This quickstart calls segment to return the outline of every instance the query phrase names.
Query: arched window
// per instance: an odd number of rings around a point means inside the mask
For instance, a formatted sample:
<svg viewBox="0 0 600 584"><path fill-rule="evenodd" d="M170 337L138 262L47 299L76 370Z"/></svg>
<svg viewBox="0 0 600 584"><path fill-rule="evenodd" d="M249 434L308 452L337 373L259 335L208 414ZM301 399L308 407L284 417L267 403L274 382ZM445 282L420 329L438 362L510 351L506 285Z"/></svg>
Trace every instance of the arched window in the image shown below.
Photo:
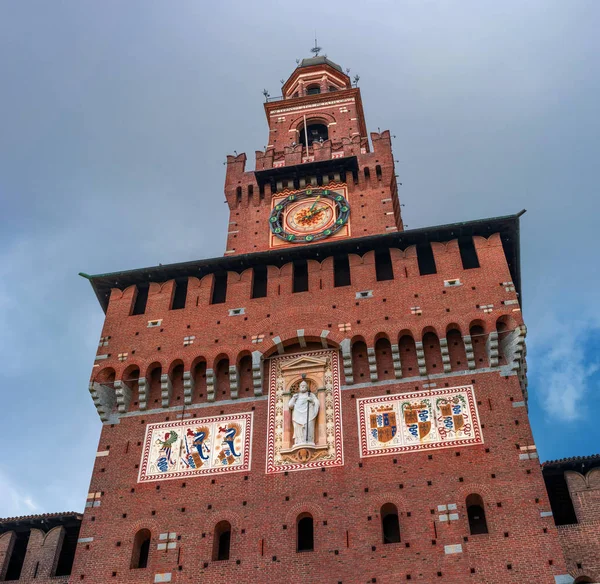
<svg viewBox="0 0 600 584"><path fill-rule="evenodd" d="M151 534L148 529L142 529L136 533L133 546L130 569L137 569L146 568L148 564L149 553L150 549Z"/></svg>
<svg viewBox="0 0 600 584"><path fill-rule="evenodd" d="M314 551L314 546L313 519L309 513L305 513L298 516L297 523L297 552Z"/></svg>
<svg viewBox="0 0 600 584"><path fill-rule="evenodd" d="M319 94L321 93L321 89L319 85L312 85L308 87L307 86L306 93L308 95L314 95Z"/></svg>
<svg viewBox="0 0 600 584"><path fill-rule="evenodd" d="M486 520L483 500L479 494L469 494L466 499L467 512L470 530L471 535L484 534L488 534L488 529Z"/></svg>
<svg viewBox="0 0 600 584"><path fill-rule="evenodd" d="M397 507L391 503L387 503L382 506L380 511L383 537L383 543L386 544L400 542L400 528Z"/></svg>
<svg viewBox="0 0 600 584"><path fill-rule="evenodd" d="M213 560L216 561L228 560L230 556L231 532L231 524L227 521L220 521L215 527L213 542Z"/></svg>
<svg viewBox="0 0 600 584"><path fill-rule="evenodd" d="M299 129L299 142L306 148L306 140L308 137L308 146L311 146L315 142L320 142L328 140L328 128L325 124L317 122L312 122L308 121L306 128L306 133L303 124Z"/></svg>

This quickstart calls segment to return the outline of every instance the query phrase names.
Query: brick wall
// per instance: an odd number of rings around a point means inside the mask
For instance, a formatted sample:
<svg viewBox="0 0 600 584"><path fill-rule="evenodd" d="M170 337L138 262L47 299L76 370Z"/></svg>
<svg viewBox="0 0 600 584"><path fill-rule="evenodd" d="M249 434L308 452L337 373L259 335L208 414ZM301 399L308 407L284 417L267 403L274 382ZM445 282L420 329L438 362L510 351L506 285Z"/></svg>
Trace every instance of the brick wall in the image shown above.
<svg viewBox="0 0 600 584"><path fill-rule="evenodd" d="M85 582L135 582L162 581L185 582L283 582L294 578L316 583L393 582L411 580L426 582L553 582L567 572L536 455L518 369L523 367L524 350L513 337L521 331L521 316L499 236L475 239L480 268L463 269L457 241L432 245L438 273L421 277L415 248L391 251L394 280L376 281L373 252L350 257L352 285L334 288L332 258L309 263L310 291L291 294L291 266L269 268L268 297L250 300L251 269L240 275L230 272L226 303L209 305L211 277L189 281L186 309L169 310L173 282L151 284L146 314L128 317L136 290L113 290L102 335L109 343L98 348L101 358L91 380L126 378L135 369L149 379L157 366L171 378L172 394L164 405L157 381L151 382L147 410L139 410L139 392L133 383L130 402L120 414L115 403L103 427L90 492L102 492L101 505L86 509L72 581L84 576ZM253 350L267 356L283 351L300 351L302 342L309 348L322 345L341 346L345 372L342 388L344 467L265 475L267 397L263 382L256 393L248 371ZM360 459L355 399L473 383L485 441L483 445ZM142 445L147 424L182 417L186 373L195 380L184 415L196 417L254 411L252 469L246 473L137 484ZM472 492L482 496L489 529L486 535L470 535L465 501ZM399 511L401 543L383 544L380 511L383 504L392 502ZM148 568L130 569L132 542L139 529L150 529L152 539ZM231 556L227 561L212 561L214 527L224 519L232 525ZM296 553L296 518L309 512L315 521L315 551ZM232 366L245 360L237 399L228 385L229 376L218 374L224 357ZM438 505L456 505L457 520L439 521ZM215 372L215 402L207 401L207 373ZM390 372L399 361L403 370L400 378ZM241 314L229 316L232 308L245 308ZM195 336L193 343L184 346L184 336ZM161 320L160 325L147 327L149 320ZM391 353L397 343L399 358ZM127 353L125 362L116 356Z"/></svg>
<svg viewBox="0 0 600 584"><path fill-rule="evenodd" d="M594 468L584 475L574 471L566 471L565 476L577 518L578 524L558 526L559 539L564 551L569 573L576 577L585 576L592 578L594 582L600 581L600 468Z"/></svg>

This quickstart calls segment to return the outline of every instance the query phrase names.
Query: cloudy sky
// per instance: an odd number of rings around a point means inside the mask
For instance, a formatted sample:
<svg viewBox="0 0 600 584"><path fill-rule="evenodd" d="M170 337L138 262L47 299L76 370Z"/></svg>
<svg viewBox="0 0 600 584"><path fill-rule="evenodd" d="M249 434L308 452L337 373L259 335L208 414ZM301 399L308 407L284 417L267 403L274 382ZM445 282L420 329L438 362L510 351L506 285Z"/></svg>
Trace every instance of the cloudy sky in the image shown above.
<svg viewBox="0 0 600 584"><path fill-rule="evenodd" d="M368 127L392 130L406 224L411 228L528 211L522 220L523 311L529 330L530 411L541 460L599 452L600 328L598 242L599 97L600 1L460 0L327 1L310 4L284 2L107 0L99 1L23 0L0 3L0 392L4 454L0 459L0 517L83 508L101 425L86 388L104 316L87 281L76 276L223 255L227 217L223 193L225 155L235 150L250 154L267 144L261 90L279 95L280 81L292 72L296 59L309 56L315 28L327 56L359 75Z"/></svg>

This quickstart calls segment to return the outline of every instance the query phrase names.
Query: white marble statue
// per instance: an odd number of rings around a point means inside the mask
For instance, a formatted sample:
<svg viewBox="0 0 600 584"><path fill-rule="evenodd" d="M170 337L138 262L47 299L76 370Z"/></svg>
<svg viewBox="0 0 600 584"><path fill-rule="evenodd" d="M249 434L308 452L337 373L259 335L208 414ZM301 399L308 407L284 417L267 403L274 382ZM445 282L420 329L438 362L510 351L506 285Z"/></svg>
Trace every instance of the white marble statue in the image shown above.
<svg viewBox="0 0 600 584"><path fill-rule="evenodd" d="M316 396L309 391L308 383L303 380L299 386L299 391L293 395L289 402L288 406L292 414L292 418L294 429L294 445L315 445L315 422L319 409L319 402Z"/></svg>

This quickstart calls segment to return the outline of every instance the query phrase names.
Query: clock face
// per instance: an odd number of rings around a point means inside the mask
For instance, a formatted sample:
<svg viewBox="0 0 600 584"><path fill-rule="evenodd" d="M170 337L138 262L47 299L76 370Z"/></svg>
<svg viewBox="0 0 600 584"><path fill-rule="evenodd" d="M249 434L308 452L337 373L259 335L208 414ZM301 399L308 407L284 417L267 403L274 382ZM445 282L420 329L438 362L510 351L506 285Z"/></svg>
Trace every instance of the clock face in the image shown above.
<svg viewBox="0 0 600 584"><path fill-rule="evenodd" d="M269 221L271 232L277 237L287 242L302 243L321 240L332 235L338 231L347 223L350 211L348 201L339 193L317 188L318 189L308 189L290 195L276 204L271 213Z"/></svg>

